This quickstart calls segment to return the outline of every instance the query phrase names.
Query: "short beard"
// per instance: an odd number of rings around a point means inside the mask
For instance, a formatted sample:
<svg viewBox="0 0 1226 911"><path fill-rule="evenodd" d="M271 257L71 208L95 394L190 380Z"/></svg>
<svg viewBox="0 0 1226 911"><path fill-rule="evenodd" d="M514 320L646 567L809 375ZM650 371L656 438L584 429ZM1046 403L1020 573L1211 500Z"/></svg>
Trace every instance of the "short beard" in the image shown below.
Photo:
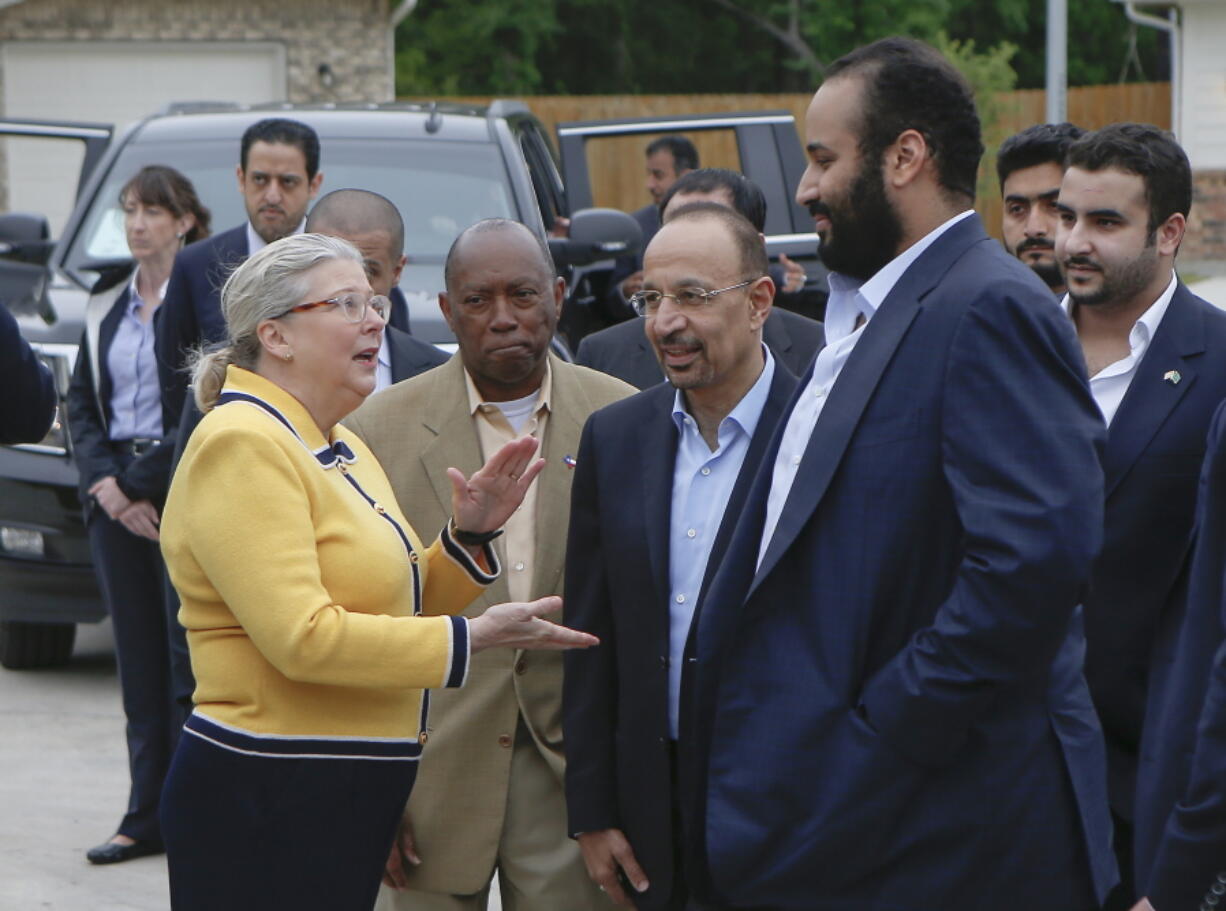
<svg viewBox="0 0 1226 911"><path fill-rule="evenodd" d="M1049 263L1040 263L1029 266L1034 273L1040 278L1048 288L1054 291L1059 288L1065 287L1065 279L1057 263L1053 261Z"/></svg>
<svg viewBox="0 0 1226 911"><path fill-rule="evenodd" d="M818 256L827 268L863 282L869 279L895 258L903 235L903 229L896 210L886 194L879 156L866 154L862 168L853 183L845 201L836 202L837 209L823 207L831 223L830 242L819 243Z"/></svg>
<svg viewBox="0 0 1226 911"><path fill-rule="evenodd" d="M1130 301L1152 281L1155 275L1159 260L1152 236L1141 254L1128 260L1126 264L1112 272L1102 271L1102 280L1097 291L1078 293L1070 282L1067 289L1071 300L1079 306L1091 307L1118 304Z"/></svg>

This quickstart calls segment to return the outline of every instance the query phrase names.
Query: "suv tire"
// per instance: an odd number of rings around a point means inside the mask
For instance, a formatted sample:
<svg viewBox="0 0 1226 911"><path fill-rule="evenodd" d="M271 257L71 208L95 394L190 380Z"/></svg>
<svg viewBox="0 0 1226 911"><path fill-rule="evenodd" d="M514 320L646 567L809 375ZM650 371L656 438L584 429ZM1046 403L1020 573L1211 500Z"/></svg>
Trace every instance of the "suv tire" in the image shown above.
<svg viewBox="0 0 1226 911"><path fill-rule="evenodd" d="M9 621L0 621L0 666L13 670L60 666L67 663L71 657L75 640L76 624Z"/></svg>

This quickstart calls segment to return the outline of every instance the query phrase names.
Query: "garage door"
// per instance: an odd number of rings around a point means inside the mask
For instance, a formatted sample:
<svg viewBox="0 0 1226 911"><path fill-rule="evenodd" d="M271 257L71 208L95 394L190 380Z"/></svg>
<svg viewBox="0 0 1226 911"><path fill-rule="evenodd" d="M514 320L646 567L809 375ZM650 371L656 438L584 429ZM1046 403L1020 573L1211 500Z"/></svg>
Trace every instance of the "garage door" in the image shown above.
<svg viewBox="0 0 1226 911"><path fill-rule="evenodd" d="M286 72L284 46L273 43L109 42L11 42L0 46L0 64L3 68L3 113L8 116L33 117L46 120L75 120L116 124L117 131L173 101L200 100L262 102L286 99ZM53 235L57 236L71 209L81 154L75 143L57 143L28 139L10 139L5 142L7 154L4 170L8 211L41 212L50 218Z"/></svg>

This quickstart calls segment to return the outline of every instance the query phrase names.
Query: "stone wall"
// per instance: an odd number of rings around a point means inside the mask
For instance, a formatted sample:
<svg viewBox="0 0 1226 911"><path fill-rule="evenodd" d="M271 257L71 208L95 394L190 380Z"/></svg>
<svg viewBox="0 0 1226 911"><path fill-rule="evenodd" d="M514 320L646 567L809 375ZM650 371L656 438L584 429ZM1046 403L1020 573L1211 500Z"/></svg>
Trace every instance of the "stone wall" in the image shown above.
<svg viewBox="0 0 1226 911"><path fill-rule="evenodd" d="M19 40L64 41L178 41L277 42L286 50L288 102L376 102L393 100L393 86L388 3L384 0L26 0L0 10L0 42ZM321 64L331 68L332 86L319 76Z"/></svg>

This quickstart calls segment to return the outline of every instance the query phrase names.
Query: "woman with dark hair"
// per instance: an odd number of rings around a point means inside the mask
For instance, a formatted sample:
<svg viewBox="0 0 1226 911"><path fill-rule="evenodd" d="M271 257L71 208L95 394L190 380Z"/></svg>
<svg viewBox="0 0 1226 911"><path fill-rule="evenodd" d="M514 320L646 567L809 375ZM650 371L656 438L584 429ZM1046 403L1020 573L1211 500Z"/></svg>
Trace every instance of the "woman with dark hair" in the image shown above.
<svg viewBox="0 0 1226 911"><path fill-rule="evenodd" d="M160 793L182 720L173 704L169 679L169 648L162 589L163 566L158 545L159 514L168 486L172 439L163 444L163 419L154 348L154 324L176 254L182 245L208 235L210 216L188 179L172 168L156 165L143 167L119 192L132 265L102 274L86 305L86 324L67 398L69 423L95 572L113 624L127 730L131 785L128 809L114 837L86 853L91 864L113 863L163 851L159 817Z"/></svg>

